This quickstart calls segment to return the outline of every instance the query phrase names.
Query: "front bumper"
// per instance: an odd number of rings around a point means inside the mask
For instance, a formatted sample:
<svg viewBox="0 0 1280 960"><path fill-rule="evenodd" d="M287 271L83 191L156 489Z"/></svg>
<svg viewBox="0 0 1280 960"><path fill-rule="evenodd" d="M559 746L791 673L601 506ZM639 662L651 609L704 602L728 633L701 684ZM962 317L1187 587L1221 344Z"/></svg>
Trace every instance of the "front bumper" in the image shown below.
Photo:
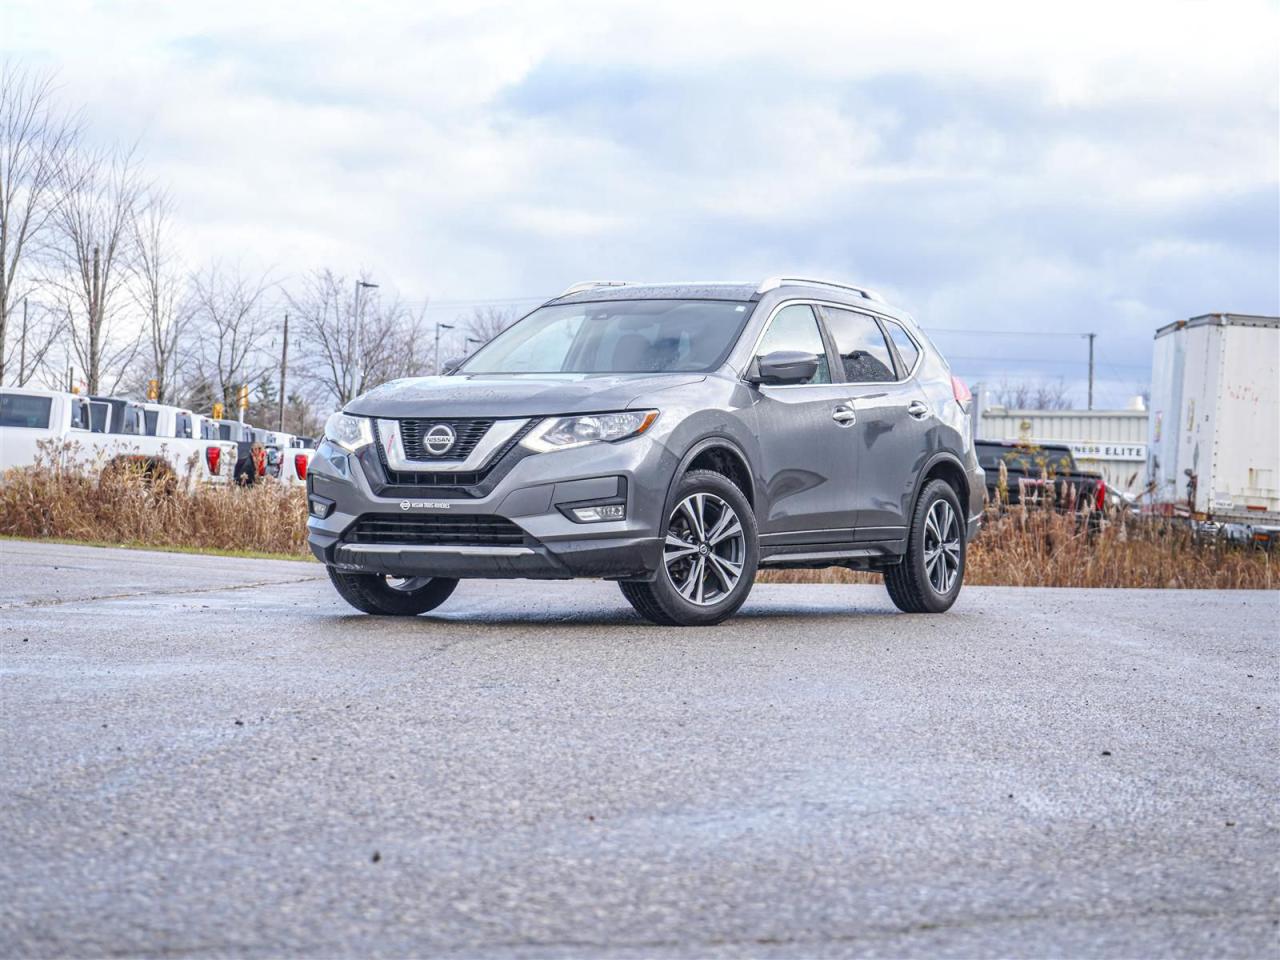
<svg viewBox="0 0 1280 960"><path fill-rule="evenodd" d="M308 502L314 508L308 519L308 544L319 561L345 571L403 576L558 579L589 577L644 579L653 576L661 564L660 516L677 461L660 440L643 437L535 455L516 447L487 470L487 479L469 488L392 485L374 447L353 454L325 441L313 456L307 479ZM466 534L449 534L432 543L434 533L408 536L398 543L396 530L413 526L452 529L484 528L489 521L513 523L518 531L499 542L486 542L483 535L468 543ZM625 502L626 519L582 524L572 519L571 504ZM372 524L383 530L372 543L363 532Z"/></svg>

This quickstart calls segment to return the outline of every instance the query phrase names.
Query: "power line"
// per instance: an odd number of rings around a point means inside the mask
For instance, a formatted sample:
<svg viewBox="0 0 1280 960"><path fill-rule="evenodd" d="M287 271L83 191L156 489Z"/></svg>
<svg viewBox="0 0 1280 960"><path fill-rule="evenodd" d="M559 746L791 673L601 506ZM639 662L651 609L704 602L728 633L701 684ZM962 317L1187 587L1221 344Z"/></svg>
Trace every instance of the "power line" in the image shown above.
<svg viewBox="0 0 1280 960"><path fill-rule="evenodd" d="M1062 358L1024 357L994 357L990 355L979 357L958 355L949 353L945 354L947 360L977 363L1005 364L1022 363L1051 364L1060 364L1082 366L1088 366L1088 361ZM1138 364L1107 363L1106 368L1124 368L1145 370L1150 371L1150 365Z"/></svg>

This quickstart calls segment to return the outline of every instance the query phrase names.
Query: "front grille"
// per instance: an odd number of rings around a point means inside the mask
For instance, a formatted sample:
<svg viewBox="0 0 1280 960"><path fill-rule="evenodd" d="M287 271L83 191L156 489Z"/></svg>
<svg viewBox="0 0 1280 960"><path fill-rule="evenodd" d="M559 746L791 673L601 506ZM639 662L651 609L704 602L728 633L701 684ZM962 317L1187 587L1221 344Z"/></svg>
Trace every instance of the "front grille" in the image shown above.
<svg viewBox="0 0 1280 960"><path fill-rule="evenodd" d="M525 534L521 528L506 518L491 515L445 514L415 516L366 515L359 518L348 530L344 538L347 542L362 544L486 546L521 545L525 544Z"/></svg>
<svg viewBox="0 0 1280 960"><path fill-rule="evenodd" d="M493 425L494 419L467 419L445 420L421 419L400 419L399 423L400 435L406 459L417 461L464 461L482 438ZM455 433L455 441L448 451L439 455L429 453L423 440L430 429L438 425L448 426Z"/></svg>
<svg viewBox="0 0 1280 960"><path fill-rule="evenodd" d="M389 468L381 442L375 444L380 464L390 485L412 487L438 487L467 488L477 486L508 455L524 436L539 422L537 418L532 418L500 448L491 455L481 470L464 472L433 471L429 469L431 460L451 459L446 457L427 458L422 471L399 471ZM422 420L417 422L427 425L426 430L436 423L447 422L451 424L466 422L491 424L495 421L432 421ZM402 424L412 421L401 421ZM407 438L405 444L408 451Z"/></svg>

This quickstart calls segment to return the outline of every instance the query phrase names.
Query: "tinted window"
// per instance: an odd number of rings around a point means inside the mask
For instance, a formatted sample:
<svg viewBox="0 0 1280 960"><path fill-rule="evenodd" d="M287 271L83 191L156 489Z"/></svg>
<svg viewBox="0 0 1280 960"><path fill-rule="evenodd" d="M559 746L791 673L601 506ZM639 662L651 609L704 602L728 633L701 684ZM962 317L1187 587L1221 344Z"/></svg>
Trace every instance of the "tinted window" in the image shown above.
<svg viewBox="0 0 1280 960"><path fill-rule="evenodd" d="M145 429L145 434L149 436L157 436L158 411L148 409L144 409Z"/></svg>
<svg viewBox="0 0 1280 960"><path fill-rule="evenodd" d="M0 426L39 429L49 428L50 423L52 398L17 394L0 393Z"/></svg>
<svg viewBox="0 0 1280 960"><path fill-rule="evenodd" d="M913 369L919 355L919 349L902 327L895 323L886 321L884 325L898 352L903 364L903 373L904 377Z"/></svg>
<svg viewBox="0 0 1280 960"><path fill-rule="evenodd" d="M1070 473L1075 471L1075 464L1069 449L1058 447L1044 447L1031 443L1013 445L993 444L979 442L974 445L980 466L985 470L997 471L1002 460L1008 468L1022 471L1034 476L1043 472Z"/></svg>
<svg viewBox="0 0 1280 960"><path fill-rule="evenodd" d="M192 438L192 427L191 416L186 413L178 413L175 417L175 435L180 438Z"/></svg>
<svg viewBox="0 0 1280 960"><path fill-rule="evenodd" d="M896 378L890 351L878 324L872 317L846 310L825 307L829 328L842 362L844 379L849 382L893 382Z"/></svg>
<svg viewBox="0 0 1280 960"><path fill-rule="evenodd" d="M703 372L721 365L750 312L750 304L721 301L654 300L600 302L545 306L506 329L460 366L460 373L590 373Z"/></svg>
<svg viewBox="0 0 1280 960"><path fill-rule="evenodd" d="M90 410L90 428L92 432L99 433L106 433L109 414L109 406L104 402L94 402L89 404Z"/></svg>
<svg viewBox="0 0 1280 960"><path fill-rule="evenodd" d="M73 399L71 402L71 427L74 429L88 429L89 423L89 415L87 403L83 400Z"/></svg>
<svg viewBox="0 0 1280 960"><path fill-rule="evenodd" d="M778 351L800 351L817 355L819 359L816 373L807 383L823 384L832 382L824 344L811 307L803 304L793 304L783 308L774 317L757 350L757 355L762 356Z"/></svg>

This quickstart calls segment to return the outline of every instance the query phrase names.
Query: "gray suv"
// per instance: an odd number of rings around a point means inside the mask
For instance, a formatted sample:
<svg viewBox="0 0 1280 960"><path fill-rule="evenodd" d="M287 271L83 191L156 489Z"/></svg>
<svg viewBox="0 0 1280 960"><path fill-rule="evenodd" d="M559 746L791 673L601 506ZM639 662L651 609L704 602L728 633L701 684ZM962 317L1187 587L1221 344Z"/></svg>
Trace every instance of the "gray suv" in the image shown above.
<svg viewBox="0 0 1280 960"><path fill-rule="evenodd" d="M644 618L666 625L708 625L729 618L746 599L758 569L842 567L882 571L892 601L904 612L941 612L952 606L962 586L967 543L978 531L985 487L971 437L968 391L910 317L867 289L820 280L773 277L757 286L731 283L635 284L609 281L576 284L505 330L444 376L391 381L356 399L331 418L308 472L309 545L346 601L367 614L415 615L438 607L464 578L607 578L618 582L624 596Z"/></svg>

